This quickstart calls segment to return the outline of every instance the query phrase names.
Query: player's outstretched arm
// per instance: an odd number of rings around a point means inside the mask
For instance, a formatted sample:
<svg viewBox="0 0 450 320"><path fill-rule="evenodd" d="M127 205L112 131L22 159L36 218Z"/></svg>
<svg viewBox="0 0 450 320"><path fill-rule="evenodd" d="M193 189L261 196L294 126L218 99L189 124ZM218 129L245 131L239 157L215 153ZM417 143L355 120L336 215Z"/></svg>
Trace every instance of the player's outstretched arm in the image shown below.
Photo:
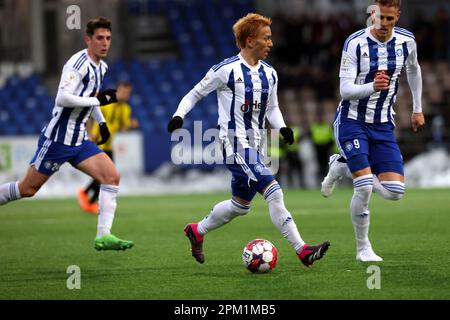
<svg viewBox="0 0 450 320"><path fill-rule="evenodd" d="M187 113L191 111L198 101L199 101L204 97L194 88L187 94L186 94L180 102L177 109L172 118L168 124L168 132L171 133L177 129L181 128L183 124L183 119Z"/></svg>
<svg viewBox="0 0 450 320"><path fill-rule="evenodd" d="M115 91L117 90L112 89L108 89L100 93L99 93L97 97L80 97L69 93L63 90L58 92L56 99L56 104L61 107L70 108L74 108L98 106L103 106L112 103L117 102Z"/></svg>

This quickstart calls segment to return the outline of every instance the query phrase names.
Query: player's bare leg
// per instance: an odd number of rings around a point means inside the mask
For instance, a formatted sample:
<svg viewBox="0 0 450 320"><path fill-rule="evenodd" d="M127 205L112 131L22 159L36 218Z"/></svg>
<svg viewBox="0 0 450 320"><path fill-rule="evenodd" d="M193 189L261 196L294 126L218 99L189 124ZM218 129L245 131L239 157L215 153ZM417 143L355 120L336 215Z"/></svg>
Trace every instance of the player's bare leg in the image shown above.
<svg viewBox="0 0 450 320"><path fill-rule="evenodd" d="M81 162L77 167L80 170L84 172L100 183L99 210L97 232L96 238L94 244L95 249L100 250L125 250L134 246L133 241L122 240L111 234L111 230L117 205L116 201L120 176L113 162L106 154L102 152L91 157Z"/></svg>
<svg viewBox="0 0 450 320"><path fill-rule="evenodd" d="M33 197L38 191L41 187L50 177L37 171L34 165L32 165L28 168L27 172L22 180L14 182L11 182L0 185L0 205L5 204L11 201L21 199L19 198Z"/></svg>

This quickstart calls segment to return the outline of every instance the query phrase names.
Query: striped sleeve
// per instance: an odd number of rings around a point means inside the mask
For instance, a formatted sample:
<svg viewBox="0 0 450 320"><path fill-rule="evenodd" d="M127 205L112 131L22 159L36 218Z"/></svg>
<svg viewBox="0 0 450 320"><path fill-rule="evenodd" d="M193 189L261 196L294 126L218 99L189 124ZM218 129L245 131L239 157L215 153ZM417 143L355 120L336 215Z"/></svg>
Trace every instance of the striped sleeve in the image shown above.
<svg viewBox="0 0 450 320"><path fill-rule="evenodd" d="M80 87L83 80L86 76L83 72L87 73L87 68L82 66L79 70L75 70L72 65L69 63L65 65L58 90L56 98L56 104L61 107L68 107L72 108L77 107L84 107L99 106L99 102L97 98L93 97L82 97L78 96L77 91Z"/></svg>

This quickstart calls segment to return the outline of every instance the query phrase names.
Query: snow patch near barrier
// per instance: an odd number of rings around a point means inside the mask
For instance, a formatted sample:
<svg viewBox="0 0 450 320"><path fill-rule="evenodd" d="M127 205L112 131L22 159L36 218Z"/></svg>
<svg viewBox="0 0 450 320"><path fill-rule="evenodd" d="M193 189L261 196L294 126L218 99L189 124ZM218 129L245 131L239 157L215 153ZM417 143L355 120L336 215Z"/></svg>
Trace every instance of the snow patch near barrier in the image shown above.
<svg viewBox="0 0 450 320"><path fill-rule="evenodd" d="M404 169L405 171L405 183L407 187L450 187L450 156L445 149L435 149L421 154L415 157L406 164Z"/></svg>

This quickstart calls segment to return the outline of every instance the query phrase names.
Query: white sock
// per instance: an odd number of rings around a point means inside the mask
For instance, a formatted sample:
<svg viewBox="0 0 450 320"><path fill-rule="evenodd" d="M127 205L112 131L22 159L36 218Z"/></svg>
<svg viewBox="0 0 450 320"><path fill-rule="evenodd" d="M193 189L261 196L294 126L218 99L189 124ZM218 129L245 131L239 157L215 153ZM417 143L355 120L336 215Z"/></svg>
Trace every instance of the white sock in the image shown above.
<svg viewBox="0 0 450 320"><path fill-rule="evenodd" d="M270 215L273 223L284 237L295 250L298 253L305 243L301 237L296 225L291 215L284 205L284 198L282 190L278 183L274 183L265 190L264 197L268 203L269 211Z"/></svg>
<svg viewBox="0 0 450 320"><path fill-rule="evenodd" d="M111 228L113 223L115 212L117 205L116 201L118 190L118 186L101 184L100 186L99 201L99 209L97 231L97 237L101 237L107 235L111 233Z"/></svg>
<svg viewBox="0 0 450 320"><path fill-rule="evenodd" d="M369 202L372 191L373 181L372 175L365 175L354 179L354 193L350 205L351 217L354 228L357 245L357 249L359 250L363 248L371 246L368 236L369 231L370 219Z"/></svg>
<svg viewBox="0 0 450 320"><path fill-rule="evenodd" d="M399 200L403 197L405 189L404 183L400 181L382 181L380 182L377 176L373 174L373 188L374 192L375 192L385 199L390 200Z"/></svg>
<svg viewBox="0 0 450 320"><path fill-rule="evenodd" d="M18 185L20 183L17 181L15 182L10 182L0 185L0 205L2 205L7 203L11 201L17 200L21 198Z"/></svg>
<svg viewBox="0 0 450 320"><path fill-rule="evenodd" d="M197 226L197 230L202 236L211 231L220 227L229 222L233 219L238 216L247 214L250 210L250 206L244 205L239 203L232 199L226 200L219 203L214 206L209 215L206 216L203 220L199 222Z"/></svg>

